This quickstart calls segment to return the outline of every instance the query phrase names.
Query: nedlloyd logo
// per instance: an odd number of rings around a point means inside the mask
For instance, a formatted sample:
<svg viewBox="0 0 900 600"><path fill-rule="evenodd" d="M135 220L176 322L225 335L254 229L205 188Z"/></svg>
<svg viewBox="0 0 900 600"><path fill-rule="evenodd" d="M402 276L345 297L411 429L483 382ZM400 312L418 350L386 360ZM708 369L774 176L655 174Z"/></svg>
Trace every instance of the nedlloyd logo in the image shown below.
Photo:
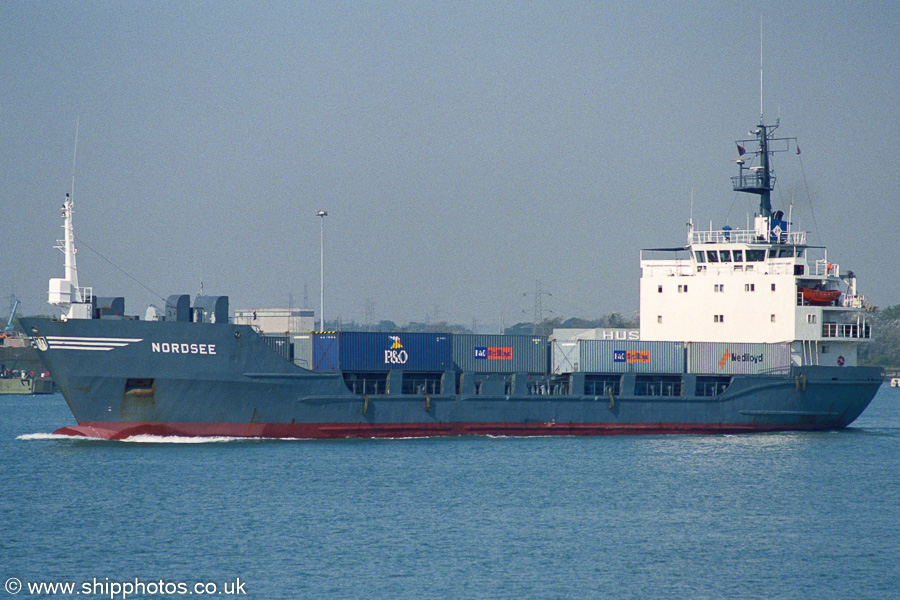
<svg viewBox="0 0 900 600"><path fill-rule="evenodd" d="M763 362L764 356L762 353L758 354L745 353L741 354L733 354L727 348L718 362L720 369L724 369L726 364L729 362L741 362L758 364Z"/></svg>
<svg viewBox="0 0 900 600"><path fill-rule="evenodd" d="M388 336L392 343L389 349L384 350L384 364L405 364L408 360L408 354L405 349L404 350L399 336L395 336Z"/></svg>
<svg viewBox="0 0 900 600"><path fill-rule="evenodd" d="M718 364L721 370L722 369L723 369L725 365L728 361L731 356L732 356L729 350L726 349L721 358L719 359Z"/></svg>

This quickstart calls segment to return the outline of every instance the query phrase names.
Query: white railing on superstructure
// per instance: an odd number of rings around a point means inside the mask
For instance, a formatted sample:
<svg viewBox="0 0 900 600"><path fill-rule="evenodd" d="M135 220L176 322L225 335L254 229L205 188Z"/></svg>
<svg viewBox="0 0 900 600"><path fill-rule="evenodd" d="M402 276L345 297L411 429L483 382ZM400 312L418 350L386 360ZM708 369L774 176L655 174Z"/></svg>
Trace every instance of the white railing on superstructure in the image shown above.
<svg viewBox="0 0 900 600"><path fill-rule="evenodd" d="M692 231L690 237L690 244L725 243L774 243L794 245L806 245L806 232L783 232L777 235L773 234L768 240L755 230L711 230L709 231Z"/></svg>
<svg viewBox="0 0 900 600"><path fill-rule="evenodd" d="M822 337L829 338L871 339L871 327L866 323L855 324L841 323L823 323Z"/></svg>
<svg viewBox="0 0 900 600"><path fill-rule="evenodd" d="M663 259L659 260L641 260L641 266L644 276L687 276L693 274L692 264L689 259L672 259L666 260Z"/></svg>
<svg viewBox="0 0 900 600"><path fill-rule="evenodd" d="M834 275L837 276L839 272L839 265L836 263L830 263L825 259L819 259L810 265L810 271L809 275L820 276Z"/></svg>
<svg viewBox="0 0 900 600"><path fill-rule="evenodd" d="M857 308L864 309L868 307L868 301L866 296L858 295L842 294L837 305L847 308Z"/></svg>
<svg viewBox="0 0 900 600"><path fill-rule="evenodd" d="M794 274L794 262L788 263L784 260L777 259L769 261L734 263L708 263L698 264L695 270L690 260L685 259L671 260L645 260L641 261L642 272L644 276L685 276L699 274L710 276L727 275L740 275L751 272L761 272L773 275Z"/></svg>
<svg viewBox="0 0 900 600"><path fill-rule="evenodd" d="M73 288L73 290L77 290L76 294L79 299L78 301L86 303L91 303L93 296L93 287L80 287L78 288Z"/></svg>

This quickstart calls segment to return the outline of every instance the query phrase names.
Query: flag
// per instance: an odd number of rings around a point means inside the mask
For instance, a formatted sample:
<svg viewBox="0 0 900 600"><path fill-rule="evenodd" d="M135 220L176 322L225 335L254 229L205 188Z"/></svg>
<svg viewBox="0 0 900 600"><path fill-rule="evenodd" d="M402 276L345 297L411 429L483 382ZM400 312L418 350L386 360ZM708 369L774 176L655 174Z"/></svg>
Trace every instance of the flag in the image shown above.
<svg viewBox="0 0 900 600"><path fill-rule="evenodd" d="M739 156L743 156L745 153L745 149L739 144L737 144L737 149L739 153Z"/></svg>
<svg viewBox="0 0 900 600"><path fill-rule="evenodd" d="M796 154L799 155L801 154L801 150L800 149L799 144L797 145Z"/></svg>

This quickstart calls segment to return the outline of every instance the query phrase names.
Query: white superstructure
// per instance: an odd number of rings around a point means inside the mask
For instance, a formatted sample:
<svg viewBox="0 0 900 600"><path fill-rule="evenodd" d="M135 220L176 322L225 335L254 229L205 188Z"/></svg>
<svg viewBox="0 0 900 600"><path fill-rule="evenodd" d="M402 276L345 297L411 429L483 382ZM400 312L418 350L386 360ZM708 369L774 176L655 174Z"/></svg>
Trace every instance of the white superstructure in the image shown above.
<svg viewBox="0 0 900 600"><path fill-rule="evenodd" d="M640 339L667 341L790 344L792 362L797 365L856 366L857 346L870 338L865 298L857 294L855 275L851 272L841 273L840 266L829 261L824 248L807 246L806 232L792 231L780 211L771 213L768 193L775 184L767 157L774 127L761 126L755 133L759 136L760 148L756 154L765 169L744 169L745 160L739 159L740 175L734 179L735 190L763 196L760 212L749 229L737 231L727 227L718 230L698 231L691 224L686 247L642 251L640 294Z"/></svg>

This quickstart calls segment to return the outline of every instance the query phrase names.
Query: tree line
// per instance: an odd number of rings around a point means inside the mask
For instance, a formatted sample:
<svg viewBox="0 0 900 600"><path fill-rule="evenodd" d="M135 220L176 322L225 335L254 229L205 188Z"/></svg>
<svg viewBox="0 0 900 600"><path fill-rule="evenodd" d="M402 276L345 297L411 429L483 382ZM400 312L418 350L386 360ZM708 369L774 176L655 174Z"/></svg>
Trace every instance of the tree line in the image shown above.
<svg viewBox="0 0 900 600"><path fill-rule="evenodd" d="M900 303L870 314L869 321L872 329L871 334L872 342L860 345L859 356L859 365L893 368L900 368Z"/></svg>
<svg viewBox="0 0 900 600"><path fill-rule="evenodd" d="M549 335L554 329L565 328L638 328L638 316L626 317L619 313L611 313L594 319L588 319L576 317L568 318L557 317L545 319L539 323L521 322L505 328L503 332L506 335ZM375 324L363 324L337 319L333 321L326 321L326 330L388 332L410 333L415 332L434 332L464 334L472 334L473 330L462 325L440 321L432 323L414 322L399 324L390 320L382 320Z"/></svg>

